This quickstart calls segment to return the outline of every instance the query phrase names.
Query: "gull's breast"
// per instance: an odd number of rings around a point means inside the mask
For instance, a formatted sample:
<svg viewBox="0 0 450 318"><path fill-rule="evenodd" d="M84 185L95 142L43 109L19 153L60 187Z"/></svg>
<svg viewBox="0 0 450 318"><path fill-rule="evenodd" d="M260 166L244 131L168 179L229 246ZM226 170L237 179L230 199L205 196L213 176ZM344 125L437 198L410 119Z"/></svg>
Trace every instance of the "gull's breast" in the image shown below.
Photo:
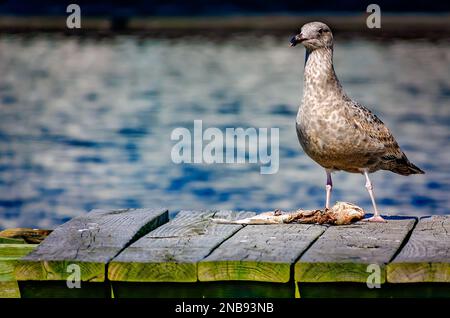
<svg viewBox="0 0 450 318"><path fill-rule="evenodd" d="M323 167L327 169L338 170L342 170L352 172L360 172L360 169L372 164L374 153L364 148L364 137L354 128L346 114L344 109L321 107L314 107L304 111L300 111L297 120L297 135L300 143L306 154Z"/></svg>

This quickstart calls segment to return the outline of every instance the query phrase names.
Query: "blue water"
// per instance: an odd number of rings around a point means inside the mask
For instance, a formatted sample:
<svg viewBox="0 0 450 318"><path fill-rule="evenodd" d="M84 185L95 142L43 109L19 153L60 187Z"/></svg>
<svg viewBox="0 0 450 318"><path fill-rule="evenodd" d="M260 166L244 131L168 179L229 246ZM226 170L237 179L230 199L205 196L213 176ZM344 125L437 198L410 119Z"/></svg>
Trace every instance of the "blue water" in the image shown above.
<svg viewBox="0 0 450 318"><path fill-rule="evenodd" d="M267 36L262 38L242 37L215 41L194 37L176 40L142 39L124 36L108 39L70 38L53 35L20 36L16 35L0 35L0 228L21 226L51 228L95 208L167 207L172 213L185 209L229 209L263 211L274 209L318 208L324 205L324 171L300 150L294 128L295 116L300 99L304 52L302 48L288 48L286 39ZM448 214L450 175L450 42L405 41L375 42L358 39L337 41L335 51L335 68L349 95L371 108L390 128L412 162L427 171L426 175L405 177L388 172L377 172L372 177L378 202L383 213L402 215ZM169 139L175 127L192 128L194 119L202 119L204 127L280 128L280 167L277 174L261 176L259 164L173 164L170 155L174 142ZM363 175L335 173L333 199L354 202L371 211L370 201L365 189Z"/></svg>

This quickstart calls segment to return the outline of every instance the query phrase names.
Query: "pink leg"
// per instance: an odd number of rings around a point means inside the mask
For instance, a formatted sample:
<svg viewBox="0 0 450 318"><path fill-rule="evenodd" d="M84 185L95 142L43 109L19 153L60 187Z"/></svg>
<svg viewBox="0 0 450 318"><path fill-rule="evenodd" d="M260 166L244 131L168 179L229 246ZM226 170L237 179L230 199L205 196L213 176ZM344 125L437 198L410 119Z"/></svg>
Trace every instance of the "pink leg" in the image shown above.
<svg viewBox="0 0 450 318"><path fill-rule="evenodd" d="M326 204L325 208L328 209L330 209L330 201L332 188L332 184L331 171L327 170L326 171L327 178L326 189Z"/></svg>
<svg viewBox="0 0 450 318"><path fill-rule="evenodd" d="M371 198L372 203L374 208L374 216L368 219L367 220L367 221L372 222L386 222L386 220L382 218L378 211L374 196L372 182L371 184L367 170L363 172L366 178L366 184L365 186L368 191Z"/></svg>

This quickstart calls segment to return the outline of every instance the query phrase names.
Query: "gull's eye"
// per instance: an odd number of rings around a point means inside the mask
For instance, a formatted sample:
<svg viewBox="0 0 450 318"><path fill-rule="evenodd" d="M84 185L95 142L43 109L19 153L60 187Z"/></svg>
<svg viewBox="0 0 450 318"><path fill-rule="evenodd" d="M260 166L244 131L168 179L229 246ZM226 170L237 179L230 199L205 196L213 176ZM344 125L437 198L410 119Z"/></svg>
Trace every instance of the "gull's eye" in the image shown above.
<svg viewBox="0 0 450 318"><path fill-rule="evenodd" d="M321 34L325 31L323 29L319 29L318 32L320 34Z"/></svg>

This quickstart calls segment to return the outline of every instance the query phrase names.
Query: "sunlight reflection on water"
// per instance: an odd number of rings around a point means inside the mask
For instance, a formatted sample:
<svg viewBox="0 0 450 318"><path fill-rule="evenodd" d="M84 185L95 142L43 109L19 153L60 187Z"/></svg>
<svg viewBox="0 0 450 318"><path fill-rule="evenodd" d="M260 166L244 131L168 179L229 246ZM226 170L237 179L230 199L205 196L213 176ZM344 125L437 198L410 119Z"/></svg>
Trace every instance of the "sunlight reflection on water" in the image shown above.
<svg viewBox="0 0 450 318"><path fill-rule="evenodd" d="M324 171L300 151L295 131L295 116L300 98L304 50L288 48L286 39L269 37L256 39L239 38L216 42L198 38L172 40L144 39L123 36L110 39L81 39L52 36L25 36L1 35L0 41L0 228L17 226L52 227L94 208L167 207L172 213L184 209L238 209L261 211L274 209L317 208L324 204ZM378 172L372 177L382 213L419 215L448 213L450 164L449 135L450 113L450 44L415 41L372 42L356 39L337 42L335 50L335 69L349 95L372 109L388 125L411 160L428 173L423 176L402 177L388 172ZM171 146L170 133L176 127L192 127L194 119L202 119L205 127L265 127L280 128L280 169L276 175L260 175L258 165L221 165L173 164L170 159ZM370 203L362 176L338 173L334 177L333 199L354 202L370 210Z"/></svg>

